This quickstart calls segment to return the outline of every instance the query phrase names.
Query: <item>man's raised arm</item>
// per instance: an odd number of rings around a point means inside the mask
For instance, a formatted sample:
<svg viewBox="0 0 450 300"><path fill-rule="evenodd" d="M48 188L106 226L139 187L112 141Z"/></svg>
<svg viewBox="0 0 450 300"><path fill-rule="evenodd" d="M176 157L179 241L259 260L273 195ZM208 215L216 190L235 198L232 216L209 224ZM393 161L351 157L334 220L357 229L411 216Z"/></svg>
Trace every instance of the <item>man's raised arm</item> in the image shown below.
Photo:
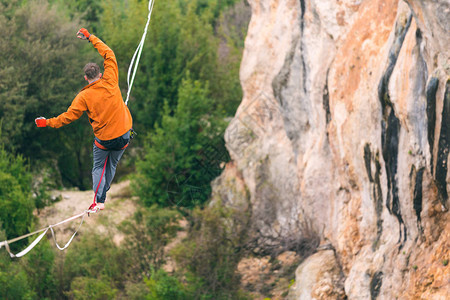
<svg viewBox="0 0 450 300"><path fill-rule="evenodd" d="M82 28L77 32L77 37L81 39L87 40L92 43L94 47L98 50L99 54L104 58L104 73L102 78L107 81L112 81L118 84L118 67L116 58L114 53L112 49L110 49L107 45L94 35L89 33L86 29Z"/></svg>

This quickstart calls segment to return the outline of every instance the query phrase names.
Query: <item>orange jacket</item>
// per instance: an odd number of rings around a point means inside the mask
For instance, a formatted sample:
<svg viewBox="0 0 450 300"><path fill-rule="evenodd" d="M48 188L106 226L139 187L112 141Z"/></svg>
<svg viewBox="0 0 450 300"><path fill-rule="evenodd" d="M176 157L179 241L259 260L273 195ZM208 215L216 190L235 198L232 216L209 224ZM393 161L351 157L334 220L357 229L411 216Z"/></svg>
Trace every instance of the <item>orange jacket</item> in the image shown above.
<svg viewBox="0 0 450 300"><path fill-rule="evenodd" d="M118 65L113 51L96 36L91 35L89 39L90 41L104 59L104 73L102 78L84 87L75 98L67 111L54 118L48 119L46 123L49 127L58 128L68 124L80 118L83 112L86 112L88 116L95 135L99 140L110 140L121 136L131 129L132 125L132 118L129 109L124 103L118 83Z"/></svg>

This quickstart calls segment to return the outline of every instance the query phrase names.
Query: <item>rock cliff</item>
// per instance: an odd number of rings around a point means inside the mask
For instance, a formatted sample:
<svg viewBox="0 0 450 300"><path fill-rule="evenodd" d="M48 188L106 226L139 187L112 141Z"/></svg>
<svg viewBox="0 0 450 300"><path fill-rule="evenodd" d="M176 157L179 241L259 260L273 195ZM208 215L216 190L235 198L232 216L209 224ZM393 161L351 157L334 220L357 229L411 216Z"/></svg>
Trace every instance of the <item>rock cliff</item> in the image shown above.
<svg viewBox="0 0 450 300"><path fill-rule="evenodd" d="M450 292L450 219L449 206L450 174L448 161L450 142L450 3L446 0L310 0L248 0L252 10L240 72L243 95L242 103L226 131L225 140L232 160L213 186L213 197L228 205L249 211L252 237L261 251L302 250L308 240L318 250L297 269L297 279L289 294L290 299L448 299ZM325 282L331 287L325 289L321 282Z"/></svg>

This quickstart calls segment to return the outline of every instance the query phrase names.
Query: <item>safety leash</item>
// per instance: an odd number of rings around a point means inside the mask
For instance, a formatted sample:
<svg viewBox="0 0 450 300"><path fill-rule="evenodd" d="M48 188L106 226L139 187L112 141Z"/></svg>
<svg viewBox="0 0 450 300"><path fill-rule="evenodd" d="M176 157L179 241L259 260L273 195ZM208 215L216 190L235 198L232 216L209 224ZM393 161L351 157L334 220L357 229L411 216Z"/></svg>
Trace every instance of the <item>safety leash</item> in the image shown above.
<svg viewBox="0 0 450 300"><path fill-rule="evenodd" d="M93 202L88 209L90 212L94 212L94 213L98 211L97 202L96 203L97 197L97 195L99 188L100 185L104 176L105 170L109 155L107 155L105 159L105 161L101 176L101 177L97 186L94 197ZM88 213L88 218L89 216L89 211Z"/></svg>
<svg viewBox="0 0 450 300"><path fill-rule="evenodd" d="M128 88L127 95L125 103L127 105L129 98L136 73L141 55L148 29L149 24L151 19L152 9L153 11L154 0L150 0L149 3L148 8L149 12L147 21L142 38L132 58L128 71L127 78L127 82ZM131 81L130 80L130 75L132 72ZM136 58L136 63L135 61Z"/></svg>

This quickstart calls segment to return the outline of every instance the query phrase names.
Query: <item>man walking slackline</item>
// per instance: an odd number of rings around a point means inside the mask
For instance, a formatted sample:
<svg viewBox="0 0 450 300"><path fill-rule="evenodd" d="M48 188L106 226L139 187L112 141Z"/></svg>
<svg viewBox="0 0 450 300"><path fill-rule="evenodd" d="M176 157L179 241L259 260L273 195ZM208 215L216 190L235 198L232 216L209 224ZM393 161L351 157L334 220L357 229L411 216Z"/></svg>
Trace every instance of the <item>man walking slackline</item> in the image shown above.
<svg viewBox="0 0 450 300"><path fill-rule="evenodd" d="M118 65L113 51L97 37L89 33L86 29L82 28L77 32L77 37L90 42L104 59L104 72L103 77L98 65L94 63L89 63L84 67L85 79L89 84L84 87L75 98L67 111L54 118L47 119L40 117L35 120L37 126L58 128L79 119L84 111L88 116L95 136L93 148L93 163L92 176L95 195L94 203L91 209L104 209L106 194L114 177L117 165L129 142L132 129L132 118L128 108L123 101L118 82Z"/></svg>

